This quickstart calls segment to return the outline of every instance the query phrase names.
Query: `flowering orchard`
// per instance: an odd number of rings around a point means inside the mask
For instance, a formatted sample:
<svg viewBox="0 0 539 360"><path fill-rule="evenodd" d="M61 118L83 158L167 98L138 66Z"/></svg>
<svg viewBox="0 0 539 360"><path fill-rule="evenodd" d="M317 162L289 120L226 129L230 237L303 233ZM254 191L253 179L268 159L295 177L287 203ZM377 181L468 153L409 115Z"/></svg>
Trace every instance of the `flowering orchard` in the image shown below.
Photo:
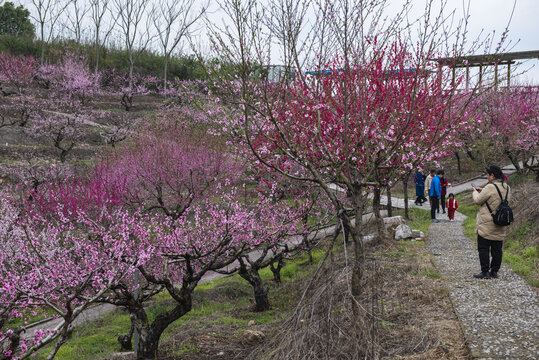
<svg viewBox="0 0 539 360"><path fill-rule="evenodd" d="M108 143L126 142L99 155L83 176L65 164L55 170L32 163L23 173L4 166L21 180L21 186L0 195L0 359L25 359L47 344L53 344L47 359L52 359L64 343L76 318L92 304L107 303L125 308L140 338L136 348L138 359L155 359L161 336L168 326L192 310L194 289L209 271L224 272L223 267L236 271L252 285L257 312L270 308L268 293L257 271L276 262L275 277L293 247L309 247L311 231L335 219L351 235L354 257L351 263L351 298L359 299L365 255L363 218L370 192L378 193L423 163L450 155L465 141L474 142L470 129L479 127L497 148L512 159L537 152L537 87L514 88L501 92L456 91L464 79L436 66L432 59L460 55L463 44L445 48L448 39L436 35L444 25L444 17L421 19L418 42L406 37L404 16L391 24L383 21L384 0L356 3L340 0L326 4L305 2L280 8L271 6L259 13L256 2L224 1L224 11L234 19L237 33L212 31L214 53L223 66L208 69L211 83L172 84L178 88L161 89L163 97L178 96L133 128L126 114L115 118L96 104L99 97L116 98L128 115L134 108L134 98L159 91L157 80L133 74L90 72L85 61L69 54L60 65L37 66L35 59L0 55L0 82L3 90L14 89L2 101L0 126L23 126L28 135L46 140L58 149L62 163L92 127L100 130ZM270 34L276 37L283 50L286 73L277 81L261 74L269 58ZM162 291L171 297L173 306L149 317L144 304ZM61 322L53 328L29 333L27 323L35 314L51 315ZM302 45L301 25L307 3L321 14L313 30ZM39 84L38 96L27 90ZM247 187L254 187L255 195L247 195ZM316 69L308 75L303 67Z"/></svg>
<svg viewBox="0 0 539 360"><path fill-rule="evenodd" d="M52 358L67 337L69 328L80 313L102 296L114 284L133 270L133 263L137 258L137 247L123 241L137 234L137 239L143 239L143 234L149 234L139 219L124 212L109 211L102 206L100 211L95 211L102 200L102 194L87 191L96 187L87 183L41 184L39 194L31 190L34 195L29 202L26 195L19 201L13 200L9 194L4 194L1 205L3 212L1 231L2 243L0 275L1 300L0 335L3 345L2 358L11 359L25 358L48 343L55 342L48 358ZM60 320L54 328L27 333L24 325L11 329L8 321L18 318L26 319L38 313L55 317Z"/></svg>
<svg viewBox="0 0 539 360"><path fill-rule="evenodd" d="M505 88L499 91L492 90L485 93L476 100L477 124L478 131L471 135L477 137L475 143L480 145L483 150L483 155L489 151L493 151L500 155L506 155L521 174L524 170L520 164L521 160L525 167L531 167L533 160L529 162L537 153L539 141L539 88L535 86L516 86L509 88Z"/></svg>
<svg viewBox="0 0 539 360"><path fill-rule="evenodd" d="M400 42L378 48L361 63L351 63L339 57L324 67L329 70L326 75L307 77L297 76L288 82L276 83L253 81L247 77L242 81L237 78L221 79L220 85L231 93L239 104L231 117L221 117L223 133L234 135L234 142L250 152L245 153L254 163L295 180L313 182L323 188L356 243L356 285L361 275L361 260L364 255L361 223L353 221L344 210L345 206L332 189L332 184L344 189L353 205L355 218L361 218L367 203L366 191L395 181L418 164L448 154L449 146L459 142L459 135L469 124L465 108L456 109L450 105L467 95L454 92L460 79L448 83L449 74L439 73L432 77L423 54L410 54Z"/></svg>

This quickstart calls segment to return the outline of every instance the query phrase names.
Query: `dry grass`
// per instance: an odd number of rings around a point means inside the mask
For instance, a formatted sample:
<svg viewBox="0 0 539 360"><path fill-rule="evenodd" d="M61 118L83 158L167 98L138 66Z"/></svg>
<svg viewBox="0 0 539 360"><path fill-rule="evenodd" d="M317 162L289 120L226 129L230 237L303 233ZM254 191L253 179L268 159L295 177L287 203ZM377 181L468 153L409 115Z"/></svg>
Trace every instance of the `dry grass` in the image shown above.
<svg viewBox="0 0 539 360"><path fill-rule="evenodd" d="M409 243L389 246L383 245L371 250L373 256L368 258L364 277L359 316L355 317L352 312L348 281L349 275L343 267L343 254L328 264L328 269L317 281L318 286L309 294L308 301L301 305L297 314L284 324L280 334L270 346L273 350L268 352L263 349L252 353L249 359L258 359L265 353L264 358L273 359L457 359L469 359L458 321L454 313L446 291L433 266L423 244Z"/></svg>

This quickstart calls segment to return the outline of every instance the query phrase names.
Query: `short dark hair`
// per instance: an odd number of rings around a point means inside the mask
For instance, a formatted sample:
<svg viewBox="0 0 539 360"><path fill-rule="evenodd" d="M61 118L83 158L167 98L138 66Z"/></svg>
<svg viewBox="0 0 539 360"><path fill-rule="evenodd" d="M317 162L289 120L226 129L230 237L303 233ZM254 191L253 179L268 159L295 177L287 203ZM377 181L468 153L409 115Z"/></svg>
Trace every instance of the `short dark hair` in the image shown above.
<svg viewBox="0 0 539 360"><path fill-rule="evenodd" d="M499 167L495 165L490 165L486 170L487 174L491 174L494 175L495 178L502 181L502 183L505 179L503 172L500 167Z"/></svg>
<svg viewBox="0 0 539 360"><path fill-rule="evenodd" d="M440 175L444 175L445 173L445 171L440 169L440 170L437 171L437 174Z"/></svg>
<svg viewBox="0 0 539 360"><path fill-rule="evenodd" d="M454 197L456 196L452 193L449 193L448 198L452 196Z"/></svg>
<svg viewBox="0 0 539 360"><path fill-rule="evenodd" d="M436 173L436 169L432 169L431 168L430 173Z"/></svg>

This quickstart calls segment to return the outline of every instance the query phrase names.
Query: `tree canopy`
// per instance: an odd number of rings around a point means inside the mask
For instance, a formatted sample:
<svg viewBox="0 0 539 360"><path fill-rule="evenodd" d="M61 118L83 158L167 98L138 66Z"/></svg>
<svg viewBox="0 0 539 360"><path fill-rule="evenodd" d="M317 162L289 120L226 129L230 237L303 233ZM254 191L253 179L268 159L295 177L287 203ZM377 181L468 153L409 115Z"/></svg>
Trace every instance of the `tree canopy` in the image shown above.
<svg viewBox="0 0 539 360"><path fill-rule="evenodd" d="M30 36L34 36L34 26L29 20L30 12L22 6L15 7L13 3L7 2L2 6L0 8L0 35L13 35L18 36L23 35Z"/></svg>

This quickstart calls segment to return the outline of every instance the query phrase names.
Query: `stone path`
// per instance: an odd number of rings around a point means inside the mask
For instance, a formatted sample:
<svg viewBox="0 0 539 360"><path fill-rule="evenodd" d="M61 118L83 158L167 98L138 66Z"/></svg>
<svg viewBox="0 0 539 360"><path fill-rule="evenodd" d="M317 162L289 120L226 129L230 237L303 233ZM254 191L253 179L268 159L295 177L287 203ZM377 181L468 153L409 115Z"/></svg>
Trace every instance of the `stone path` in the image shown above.
<svg viewBox="0 0 539 360"><path fill-rule="evenodd" d="M539 359L539 298L526 282L503 263L498 279L484 280L475 279L472 275L480 271L477 250L474 242L464 235L462 224L465 216L457 212L454 223L446 220L431 225L428 235L429 239L429 249L434 256L435 263L448 285L450 296L456 312L462 325L473 359Z"/></svg>

